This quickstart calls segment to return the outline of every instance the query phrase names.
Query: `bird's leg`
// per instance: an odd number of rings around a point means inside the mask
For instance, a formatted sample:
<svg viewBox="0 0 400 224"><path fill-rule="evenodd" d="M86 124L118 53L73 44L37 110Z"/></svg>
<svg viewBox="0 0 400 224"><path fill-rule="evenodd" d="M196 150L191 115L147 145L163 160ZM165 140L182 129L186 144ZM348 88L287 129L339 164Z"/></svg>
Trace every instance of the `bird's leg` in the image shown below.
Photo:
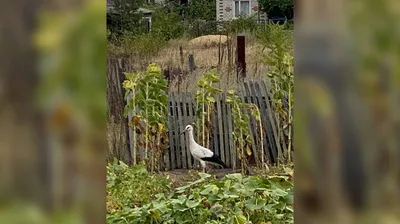
<svg viewBox="0 0 400 224"><path fill-rule="evenodd" d="M208 168L208 172L212 171L212 166L209 165Z"/></svg>
<svg viewBox="0 0 400 224"><path fill-rule="evenodd" d="M203 173L206 173L205 169L206 167L206 163L204 161L200 161L200 165L201 163Z"/></svg>
<svg viewBox="0 0 400 224"><path fill-rule="evenodd" d="M205 162L203 165L202 163L203 171L204 173L208 173L206 172L207 164Z"/></svg>

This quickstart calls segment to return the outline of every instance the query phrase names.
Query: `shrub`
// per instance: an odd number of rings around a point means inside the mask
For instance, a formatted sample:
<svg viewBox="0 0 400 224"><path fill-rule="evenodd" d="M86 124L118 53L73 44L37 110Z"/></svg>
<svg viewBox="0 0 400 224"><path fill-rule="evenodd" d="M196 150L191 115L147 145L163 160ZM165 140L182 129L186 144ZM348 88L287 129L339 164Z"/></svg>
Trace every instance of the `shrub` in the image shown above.
<svg viewBox="0 0 400 224"><path fill-rule="evenodd" d="M191 0L184 10L185 15L184 15L187 20L191 21L200 20L211 21L215 21L216 19L216 11L215 13L216 7L216 1L214 0Z"/></svg>
<svg viewBox="0 0 400 224"><path fill-rule="evenodd" d="M114 36L121 37L125 32L142 33L146 30L143 22L143 18L142 14L137 12L140 6L142 6L144 2L143 0L113 0L114 4L114 11L107 13L107 27L111 32Z"/></svg>
<svg viewBox="0 0 400 224"><path fill-rule="evenodd" d="M225 32L228 34L235 35L242 32L247 32L252 33L256 31L257 29L257 24L254 16L250 16L252 17L239 17L238 19L232 20L228 22L225 24L224 25Z"/></svg>
<svg viewBox="0 0 400 224"><path fill-rule="evenodd" d="M181 21L181 17L177 13L173 12L167 12L163 9L156 9L153 14L152 19L152 24L151 33L156 35L155 36L161 37L166 41L170 40L171 39L175 39L181 37L183 34L185 29L184 26Z"/></svg>
<svg viewBox="0 0 400 224"><path fill-rule="evenodd" d="M159 52L159 51L165 44L164 38L161 36L157 35L153 33L145 33L138 35L136 35L132 33L124 33L126 34L122 37L121 42L120 48L126 53L133 53L137 55L138 57L143 58L143 61L147 63L146 59L154 55Z"/></svg>
<svg viewBox="0 0 400 224"><path fill-rule="evenodd" d="M284 17L289 20L293 19L294 11L294 0L258 0L259 4L261 7L261 11L265 12L269 18L277 16L278 17Z"/></svg>
<svg viewBox="0 0 400 224"><path fill-rule="evenodd" d="M182 19L186 21L192 22L196 20L215 21L216 19L216 1L214 0L192 0L187 4L181 4L180 1L176 0L169 0L165 8L169 11L172 12L176 13L181 16Z"/></svg>

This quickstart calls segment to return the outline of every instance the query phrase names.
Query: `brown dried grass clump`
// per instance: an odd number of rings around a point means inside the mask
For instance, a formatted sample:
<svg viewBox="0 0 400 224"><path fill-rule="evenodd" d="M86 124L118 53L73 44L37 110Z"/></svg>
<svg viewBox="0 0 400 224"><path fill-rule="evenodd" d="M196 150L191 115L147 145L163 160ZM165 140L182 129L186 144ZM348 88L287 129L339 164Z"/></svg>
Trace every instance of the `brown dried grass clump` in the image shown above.
<svg viewBox="0 0 400 224"><path fill-rule="evenodd" d="M194 49L197 48L202 48L215 47L219 45L219 44L226 45L228 38L228 36L224 35L208 35L204 36L201 36L193 39L189 41L187 47L190 48Z"/></svg>

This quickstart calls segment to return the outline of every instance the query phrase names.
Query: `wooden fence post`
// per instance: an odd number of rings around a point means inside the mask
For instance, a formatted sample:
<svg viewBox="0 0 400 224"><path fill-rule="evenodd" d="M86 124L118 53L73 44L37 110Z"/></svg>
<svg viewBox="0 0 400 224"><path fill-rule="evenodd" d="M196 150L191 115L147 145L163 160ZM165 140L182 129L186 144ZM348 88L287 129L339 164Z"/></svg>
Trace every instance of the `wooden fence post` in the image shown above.
<svg viewBox="0 0 400 224"><path fill-rule="evenodd" d="M189 71L192 72L196 69L194 58L193 54L190 54L188 58L189 62Z"/></svg>
<svg viewBox="0 0 400 224"><path fill-rule="evenodd" d="M108 61L107 82L107 102L109 106L107 109L107 137L108 145L107 160L111 162L114 157L128 164L132 163L132 156L130 151L129 136L129 132L128 119L123 116L124 109L125 105L125 98L124 100L125 91L122 86L122 84L125 78L124 71L124 61L120 60L117 61L111 60Z"/></svg>
<svg viewBox="0 0 400 224"><path fill-rule="evenodd" d="M184 61L183 49L182 46L179 46L180 56L181 67L182 65L183 67Z"/></svg>

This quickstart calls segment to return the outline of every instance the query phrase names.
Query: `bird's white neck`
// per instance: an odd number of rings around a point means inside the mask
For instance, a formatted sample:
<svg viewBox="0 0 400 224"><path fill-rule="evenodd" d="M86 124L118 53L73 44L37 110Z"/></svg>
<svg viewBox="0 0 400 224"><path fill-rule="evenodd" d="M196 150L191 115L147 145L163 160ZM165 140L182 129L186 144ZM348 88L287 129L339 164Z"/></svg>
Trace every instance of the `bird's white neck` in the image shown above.
<svg viewBox="0 0 400 224"><path fill-rule="evenodd" d="M197 144L194 139L193 129L191 132L190 130L188 134L189 138L189 148L191 151L193 147L197 145Z"/></svg>

